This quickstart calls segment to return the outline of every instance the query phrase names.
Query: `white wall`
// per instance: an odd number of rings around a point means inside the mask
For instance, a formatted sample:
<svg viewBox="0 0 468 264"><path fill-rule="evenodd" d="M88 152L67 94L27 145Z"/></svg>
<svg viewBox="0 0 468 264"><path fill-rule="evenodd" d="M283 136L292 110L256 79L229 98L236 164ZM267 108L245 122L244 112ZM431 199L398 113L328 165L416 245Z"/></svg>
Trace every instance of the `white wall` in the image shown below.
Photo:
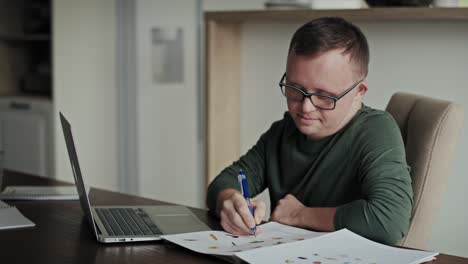
<svg viewBox="0 0 468 264"><path fill-rule="evenodd" d="M139 191L141 195L155 199L199 207L205 207L204 199L205 193L205 178L202 174L203 155L200 150L201 144L199 132L198 89L198 66L197 62L198 46L197 32L198 20L198 11L197 1L175 0L163 0L159 1L145 0L138 0L136 4L136 10L137 90L137 129L138 147ZM183 59L184 63L183 74L183 82L169 83L154 82L151 73L152 62L151 43L151 30L156 27L175 28L180 27L183 31Z"/></svg>
<svg viewBox="0 0 468 264"><path fill-rule="evenodd" d="M365 98L365 103L376 108L384 109L391 95L397 91L405 91L457 101L468 111L468 76L466 72L468 68L468 22L419 22L397 23L371 22L373 23L358 23L368 38L371 50L371 62L369 76L369 90ZM251 147L272 122L281 118L286 106L277 84L285 68L285 59L290 37L300 24L258 24L250 23L243 26L242 51L241 118L241 149L243 153ZM464 128L458 148L458 157L455 162L453 175L450 175L449 182L442 209L438 213L429 247L440 252L468 257L468 212L466 208L468 197L465 190L468 185L468 178L465 177L468 166L462 158L468 156L468 130Z"/></svg>
<svg viewBox="0 0 468 264"><path fill-rule="evenodd" d="M55 107L55 137L56 141L55 152L55 174L57 179L73 182L73 178L69 161L58 116L58 111L62 111L72 124L73 131L83 174L87 184L106 189L117 190L117 141L116 134L117 122L115 71L115 4L113 0L100 1L88 0L58 0L53 2L53 47L54 85L53 98Z"/></svg>
<svg viewBox="0 0 468 264"><path fill-rule="evenodd" d="M136 88L128 86L131 104L135 111L129 109L129 124L135 124L136 128L130 128L127 135L119 127L121 119L119 105L126 98L120 98L116 80L121 81L120 85L125 85L125 79L115 75L119 53L126 50L116 50L116 24L116 12L132 12L128 10L117 10L116 0L96 1L87 0L83 1L60 0L54 2L53 26L54 34L54 101L56 114L61 110L73 125L76 143L82 169L87 184L107 189L134 192L142 196L204 208L206 185L204 173L203 134L203 109L199 83L203 75L202 66L198 60L199 40L203 37L198 30L201 22L200 10L258 9L263 7L263 0L246 0L238 1L222 0L162 1L140 0L134 2L136 12L128 17L135 18L134 32L121 32L117 34L135 36L135 57L136 69ZM184 32L184 82L179 84L154 84L151 79L151 69L150 30L155 26L181 27ZM73 181L60 124L56 116L55 128L56 144L55 173L60 180ZM127 159L136 159L136 164L119 164L119 147L128 149ZM119 179L119 173L126 168L136 175L126 175L127 179ZM121 142L122 136L128 136L128 146ZM132 26L120 30L133 30ZM131 186L119 186L126 183Z"/></svg>

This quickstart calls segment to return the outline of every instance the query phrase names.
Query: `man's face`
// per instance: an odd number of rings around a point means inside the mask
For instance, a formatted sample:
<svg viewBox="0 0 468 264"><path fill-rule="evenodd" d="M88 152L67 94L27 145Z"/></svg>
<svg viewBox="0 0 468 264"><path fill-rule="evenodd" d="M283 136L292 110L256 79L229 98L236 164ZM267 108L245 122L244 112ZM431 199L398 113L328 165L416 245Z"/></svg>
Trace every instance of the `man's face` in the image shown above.
<svg viewBox="0 0 468 264"><path fill-rule="evenodd" d="M340 50L333 50L313 57L305 55L296 55L292 51L288 56L286 74L286 83L301 89L306 92L311 93L317 93L338 96L364 76L359 76L353 71L353 67L349 60L349 56L341 54ZM349 122L361 105L361 97L367 90L367 83L364 81L337 102L334 110L323 110L315 107L308 98L300 102L287 100L288 109L298 129L309 138L317 140L334 134Z"/></svg>

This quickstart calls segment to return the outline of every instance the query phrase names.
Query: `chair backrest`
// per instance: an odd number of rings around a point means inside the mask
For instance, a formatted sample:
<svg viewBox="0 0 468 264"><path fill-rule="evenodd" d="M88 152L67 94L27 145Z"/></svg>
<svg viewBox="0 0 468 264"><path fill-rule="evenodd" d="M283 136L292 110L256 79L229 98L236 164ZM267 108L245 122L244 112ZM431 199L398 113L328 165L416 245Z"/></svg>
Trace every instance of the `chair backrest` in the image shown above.
<svg viewBox="0 0 468 264"><path fill-rule="evenodd" d="M398 92L393 95L388 104L386 109L396 121L401 131L405 145L407 162L411 169L412 184L414 195L414 202L409 231L405 238L399 243L403 246L425 249L430 238L435 215L441 204L443 195L446 190L447 179L450 174L457 141L463 124L463 108L458 104L451 102L402 92Z"/></svg>

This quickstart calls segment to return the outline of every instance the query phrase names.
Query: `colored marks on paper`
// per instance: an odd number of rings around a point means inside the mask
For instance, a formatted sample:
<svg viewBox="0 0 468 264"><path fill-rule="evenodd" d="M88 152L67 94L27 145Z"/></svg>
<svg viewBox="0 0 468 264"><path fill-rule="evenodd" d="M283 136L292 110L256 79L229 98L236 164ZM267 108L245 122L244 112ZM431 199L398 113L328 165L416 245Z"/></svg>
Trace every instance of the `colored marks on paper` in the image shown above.
<svg viewBox="0 0 468 264"><path fill-rule="evenodd" d="M287 259L286 258L285 263L295 263L295 261L291 259ZM300 256L296 258L298 258L298 259L302 260L306 260L309 258L302 256ZM313 264L321 264L321 262L319 261L314 261ZM300 261L300 263L304 263L302 262Z"/></svg>
<svg viewBox="0 0 468 264"><path fill-rule="evenodd" d="M296 258L299 259L295 262L302 263L307 263L303 260L313 261L310 263L315 264L335 263L340 264L354 264L363 263L366 261L363 259L358 257L354 257L347 254L340 254L336 256L325 256L315 253L313 253L313 254L305 256L300 256ZM374 262L370 263L368 264L378 264ZM306 262L309 263L311 262Z"/></svg>
<svg viewBox="0 0 468 264"><path fill-rule="evenodd" d="M198 239L184 239L184 241L198 241Z"/></svg>
<svg viewBox="0 0 468 264"><path fill-rule="evenodd" d="M240 238L238 237L240 236L231 234L227 234L225 235L233 238Z"/></svg>
<svg viewBox="0 0 468 264"><path fill-rule="evenodd" d="M264 241L262 240L255 240L250 242L248 242L253 244L258 243L264 243Z"/></svg>
<svg viewBox="0 0 468 264"><path fill-rule="evenodd" d="M343 264L353 264L364 263L364 259L358 257L354 257L347 254L340 254L336 256L324 256L316 253L312 253L311 255L307 254L300 256L295 257L290 257L284 260L284 263L295 263L297 264L301 263L324 264L328 263ZM378 263L372 262L368 264L376 264Z"/></svg>
<svg viewBox="0 0 468 264"><path fill-rule="evenodd" d="M209 236L212 240L216 241L219 239L213 234L209 234ZM216 250L221 248L218 246L209 246L208 249Z"/></svg>

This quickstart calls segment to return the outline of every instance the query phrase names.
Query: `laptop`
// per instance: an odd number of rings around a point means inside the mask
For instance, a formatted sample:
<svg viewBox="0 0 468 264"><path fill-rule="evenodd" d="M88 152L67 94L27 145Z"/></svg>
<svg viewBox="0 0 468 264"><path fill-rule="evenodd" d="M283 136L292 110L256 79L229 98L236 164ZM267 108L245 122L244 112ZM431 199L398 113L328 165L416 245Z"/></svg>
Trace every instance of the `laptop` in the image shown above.
<svg viewBox="0 0 468 264"><path fill-rule="evenodd" d="M91 206L89 199L89 190L85 186L79 164L70 124L61 112L60 118L73 174L78 192L81 206L93 230L98 241L103 243L130 242L160 240L160 235L212 230L202 222L187 208L183 206L165 206L161 205L145 206L121 206L117 205L109 206Z"/></svg>

